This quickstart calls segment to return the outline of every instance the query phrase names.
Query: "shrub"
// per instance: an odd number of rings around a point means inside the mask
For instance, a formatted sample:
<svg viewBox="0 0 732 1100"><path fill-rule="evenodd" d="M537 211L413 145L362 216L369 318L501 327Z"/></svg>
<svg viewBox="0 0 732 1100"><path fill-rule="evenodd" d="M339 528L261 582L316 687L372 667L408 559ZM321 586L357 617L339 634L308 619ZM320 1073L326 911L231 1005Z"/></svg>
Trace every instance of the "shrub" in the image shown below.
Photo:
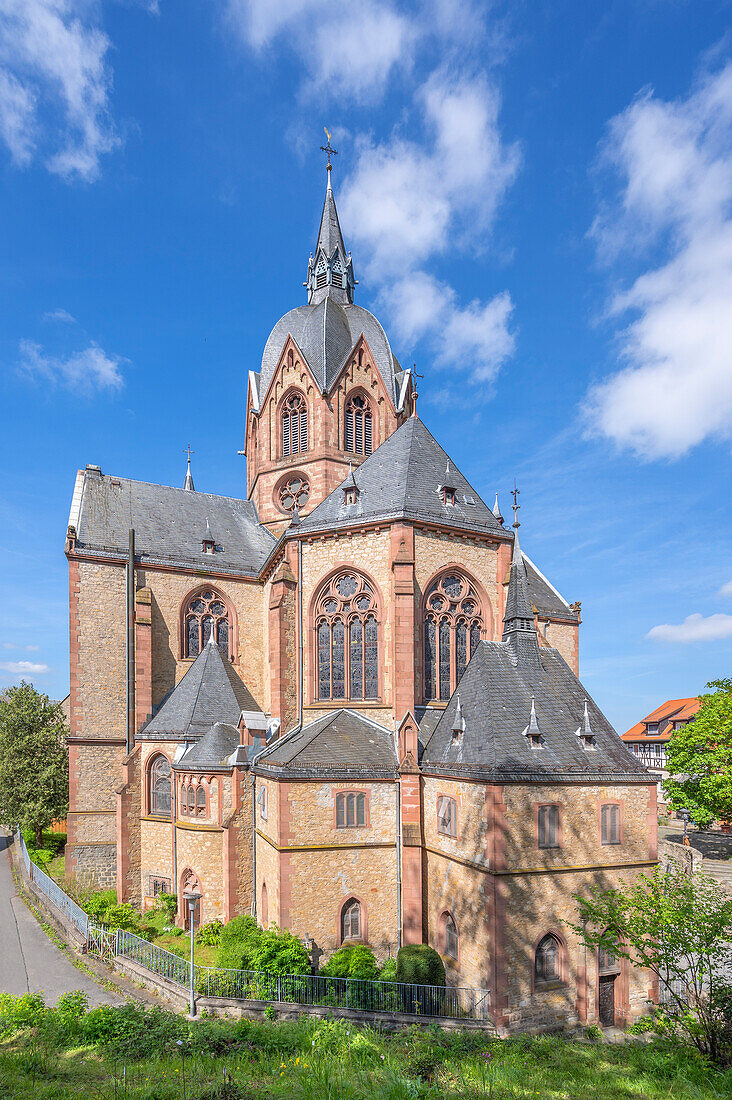
<svg viewBox="0 0 732 1100"><path fill-rule="evenodd" d="M195 942L202 946L218 946L221 936L223 925L220 920L215 920L201 926L195 936Z"/></svg>
<svg viewBox="0 0 732 1100"><path fill-rule="evenodd" d="M286 930L281 930L274 925L268 929L260 932L259 941L255 940L251 956L251 969L262 971L275 975L296 974L309 974L311 970L310 958L301 941Z"/></svg>
<svg viewBox="0 0 732 1100"><path fill-rule="evenodd" d="M228 969L253 969L251 960L254 949L262 934L261 930L252 916L248 915L234 918L222 927L220 936L215 966Z"/></svg>
<svg viewBox="0 0 732 1100"><path fill-rule="evenodd" d="M365 980L376 980L379 974L378 967L372 951L364 945L346 945L338 950L326 963L321 972L325 976Z"/></svg>
<svg viewBox="0 0 732 1100"><path fill-rule="evenodd" d="M106 890L93 892L87 899L84 907L89 916L91 916L102 922L106 921L106 914L108 909L112 906L117 904L117 896L115 888Z"/></svg>
<svg viewBox="0 0 732 1100"><path fill-rule="evenodd" d="M164 913L169 923L173 923L177 917L178 900L176 894L161 893L156 896L156 907Z"/></svg>
<svg viewBox="0 0 732 1100"><path fill-rule="evenodd" d="M397 982L397 977L396 976L397 972L396 959L389 957L384 963L379 974L379 980L383 982Z"/></svg>
<svg viewBox="0 0 732 1100"><path fill-rule="evenodd" d="M55 1011L56 1021L64 1034L70 1036L78 1034L82 1028L82 1020L88 1010L88 999L86 993L80 990L64 993L58 1000Z"/></svg>
<svg viewBox="0 0 732 1100"><path fill-rule="evenodd" d="M0 1031L4 1030L11 1031L35 1027L42 1023L48 1011L40 994L36 993L28 993L18 996L0 992Z"/></svg>
<svg viewBox="0 0 732 1100"><path fill-rule="evenodd" d="M419 945L407 945L400 948L396 960L396 981L404 983L437 986L445 986L446 981L444 964L438 952L426 944Z"/></svg>
<svg viewBox="0 0 732 1100"><path fill-rule="evenodd" d="M104 916L104 922L112 928L117 928L130 931L137 930L139 923L139 916L129 903L122 903L109 905Z"/></svg>
<svg viewBox="0 0 732 1100"><path fill-rule="evenodd" d="M322 968L320 972L323 976L338 978L349 978L350 964L351 957L354 950L354 945L347 945L342 947L334 953Z"/></svg>
<svg viewBox="0 0 732 1100"><path fill-rule="evenodd" d="M43 869L52 861L56 854L50 848L40 848L29 852L33 861L34 862Z"/></svg>

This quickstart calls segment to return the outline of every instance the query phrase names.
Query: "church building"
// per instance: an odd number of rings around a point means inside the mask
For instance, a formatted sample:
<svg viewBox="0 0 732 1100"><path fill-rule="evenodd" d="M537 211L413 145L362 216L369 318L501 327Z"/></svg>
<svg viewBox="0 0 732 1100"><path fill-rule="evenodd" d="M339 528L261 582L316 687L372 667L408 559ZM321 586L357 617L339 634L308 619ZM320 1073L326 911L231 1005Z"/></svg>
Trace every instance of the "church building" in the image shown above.
<svg viewBox="0 0 732 1100"><path fill-rule="evenodd" d="M345 943L367 943L382 960L404 944L428 942L442 954L450 985L487 990L495 1025L504 1032L592 1021L623 1023L638 1015L653 992L648 973L582 948L565 922L575 918L574 893L627 881L656 864L656 783L610 726L578 679L580 604L568 604L521 548L517 530L485 503L416 413L416 377L398 363L380 321L354 300L356 281L339 223L329 169L326 196L314 253L307 263L307 301L282 316L267 337L259 369L249 371L245 416L246 498L240 499L196 491L189 461L183 489L130 480L89 464L77 474L66 538L70 583L70 801L66 868L117 888L119 899L148 908L159 892L201 891L202 922L248 913L309 940L322 960Z"/></svg>

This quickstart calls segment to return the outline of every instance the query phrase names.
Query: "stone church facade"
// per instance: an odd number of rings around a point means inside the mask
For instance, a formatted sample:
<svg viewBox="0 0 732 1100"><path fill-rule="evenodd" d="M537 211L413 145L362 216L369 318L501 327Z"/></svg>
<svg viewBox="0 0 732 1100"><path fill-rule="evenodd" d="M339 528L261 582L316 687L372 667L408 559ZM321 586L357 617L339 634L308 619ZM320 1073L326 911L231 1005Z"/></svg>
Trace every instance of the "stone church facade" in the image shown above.
<svg viewBox="0 0 732 1100"><path fill-rule="evenodd" d="M183 489L127 480L90 465L77 474L66 539L70 581L70 774L67 868L117 887L119 898L146 907L160 891L201 890L203 921L248 913L310 939L325 958L345 942L367 942L382 959L404 943L428 942L441 951L450 983L489 990L495 1024L506 1031L598 1019L631 1020L654 993L647 973L583 950L564 922L574 916L573 892L629 880L656 862L656 785L628 751L578 680L579 604L569 605L521 549L517 533L486 505L416 414L415 378L401 367L377 318L354 302L353 262L344 245L329 176L317 244L307 268L307 302L284 315L268 337L259 370L249 372L246 418L247 499L196 492L189 465Z"/></svg>

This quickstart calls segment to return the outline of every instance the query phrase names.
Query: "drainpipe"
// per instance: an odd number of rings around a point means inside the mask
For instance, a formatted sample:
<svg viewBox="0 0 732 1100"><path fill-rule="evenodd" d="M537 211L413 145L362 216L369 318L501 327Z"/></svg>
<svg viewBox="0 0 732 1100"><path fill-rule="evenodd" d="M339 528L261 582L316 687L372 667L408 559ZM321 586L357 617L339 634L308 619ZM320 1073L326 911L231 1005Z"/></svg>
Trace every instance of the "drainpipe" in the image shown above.
<svg viewBox="0 0 732 1100"><path fill-rule="evenodd" d="M402 857L401 834L401 792L399 779L397 779L396 786L396 812L397 844L396 848L397 858L397 951L402 947L402 878L401 867Z"/></svg>
<svg viewBox="0 0 732 1100"><path fill-rule="evenodd" d="M172 774L172 780L171 784L172 794L172 857L173 879L173 892L177 895L179 891L178 877L177 872L177 830L176 826L177 816L177 787L178 779L176 774L171 768Z"/></svg>
<svg viewBox="0 0 732 1100"><path fill-rule="evenodd" d="M256 866L256 834L255 830L256 816L256 778L253 773L251 776L251 795L252 817L252 892L251 915L256 921L257 917L257 889Z"/></svg>
<svg viewBox="0 0 732 1100"><path fill-rule="evenodd" d="M134 746L135 732L135 657L134 648L135 616L135 533L134 529L129 529L129 548L126 572L127 631L126 644L127 698L126 753L130 753Z"/></svg>
<svg viewBox="0 0 732 1100"><path fill-rule="evenodd" d="M298 710L298 724L300 729L302 729L303 721L303 709L304 687L303 681L304 663L303 615L303 610L302 606L303 600L302 557L302 540L298 539L298 623L299 645L299 687Z"/></svg>

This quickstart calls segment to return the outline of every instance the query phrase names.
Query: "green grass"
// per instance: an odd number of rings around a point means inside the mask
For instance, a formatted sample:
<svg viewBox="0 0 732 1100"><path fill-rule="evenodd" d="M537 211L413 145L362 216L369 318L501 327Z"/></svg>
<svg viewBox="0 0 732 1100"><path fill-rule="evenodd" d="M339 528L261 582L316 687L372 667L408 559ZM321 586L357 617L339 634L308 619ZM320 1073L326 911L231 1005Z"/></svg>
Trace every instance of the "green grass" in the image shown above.
<svg viewBox="0 0 732 1100"><path fill-rule="evenodd" d="M0 1037L0 1099L62 1100L82 1096L93 1100L328 1100L460 1100L539 1097L554 1100L706 1100L732 1096L732 1073L712 1069L687 1048L664 1043L609 1045L551 1037L493 1040L480 1033L411 1028L391 1036L342 1021L238 1022L203 1020L194 1024L158 1010L126 1009L106 1011L102 1025L94 1012L70 1025L52 1011L30 1028Z"/></svg>

